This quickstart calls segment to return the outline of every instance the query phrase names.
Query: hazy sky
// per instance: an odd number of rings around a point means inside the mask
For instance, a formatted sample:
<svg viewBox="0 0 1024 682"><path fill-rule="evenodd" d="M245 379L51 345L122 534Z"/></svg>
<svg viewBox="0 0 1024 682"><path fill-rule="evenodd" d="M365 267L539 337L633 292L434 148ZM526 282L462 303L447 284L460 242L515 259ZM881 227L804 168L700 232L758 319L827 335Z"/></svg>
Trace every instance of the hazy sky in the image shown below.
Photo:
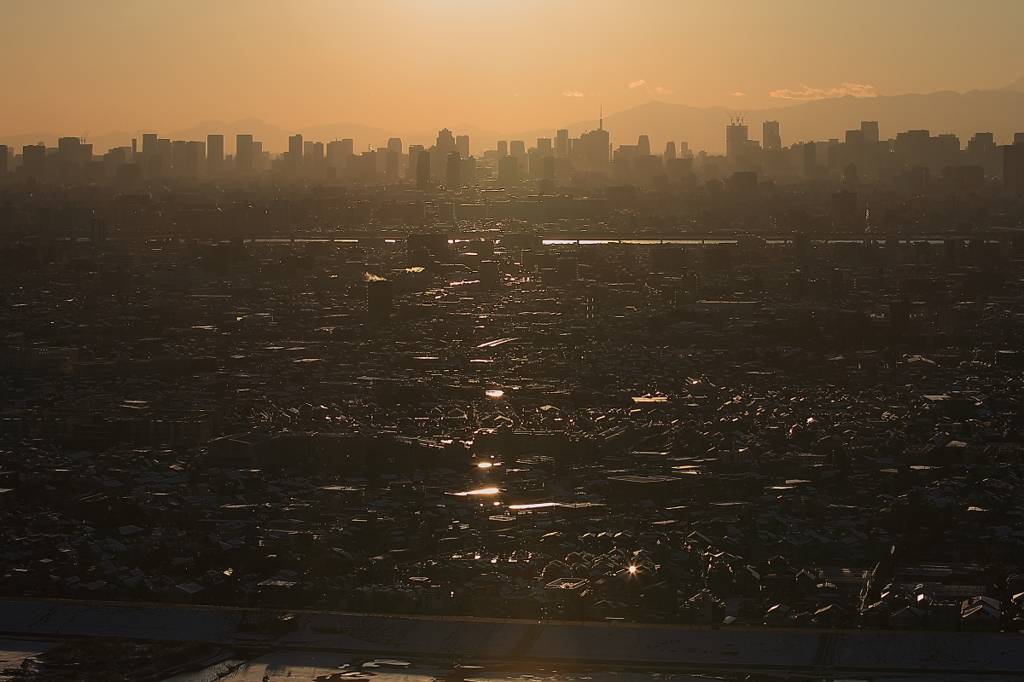
<svg viewBox="0 0 1024 682"><path fill-rule="evenodd" d="M845 93L888 94L1000 87L1024 75L1024 51L1018 42L1024 19L1023 0L731 0L727 2L676 0L97 0L0 0L3 105L0 109L0 134L43 132L62 134L148 129L168 132L211 119L229 121L252 116L287 129L351 121L397 131L427 130L466 123L505 133L594 119L601 103L608 114L654 99L697 106L724 105L740 109L785 105L799 98Z"/></svg>

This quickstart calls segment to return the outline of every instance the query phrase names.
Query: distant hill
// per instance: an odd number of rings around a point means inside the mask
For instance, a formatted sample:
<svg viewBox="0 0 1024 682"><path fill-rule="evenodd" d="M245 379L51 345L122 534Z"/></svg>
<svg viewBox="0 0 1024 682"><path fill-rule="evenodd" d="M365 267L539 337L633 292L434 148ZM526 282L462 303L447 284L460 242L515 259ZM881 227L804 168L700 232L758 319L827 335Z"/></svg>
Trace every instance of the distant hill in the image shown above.
<svg viewBox="0 0 1024 682"><path fill-rule="evenodd" d="M923 95L913 94L867 98L846 97L811 101L792 106L748 111L745 117L751 139L761 140L761 124L767 120L779 120L783 144L812 140L844 139L846 130L859 127L862 120L878 121L882 138L890 138L903 131L913 129L928 129L933 134L952 133L957 135L964 146L975 132L993 132L998 143L1011 143L1014 133L1024 131L1024 78L1021 90L976 90L963 94L947 91ZM695 108L683 105L652 101L634 108L607 116L603 122L614 144L634 144L641 133L650 137L652 151L662 151L666 141L687 141L692 151L704 149L711 153L725 153L725 128L729 122L728 108L722 107ZM574 138L584 130L597 128L597 121L584 121L567 127ZM523 133L513 139L531 140L535 133L553 134L553 129Z"/></svg>
<svg viewBox="0 0 1024 682"><path fill-rule="evenodd" d="M848 97L810 101L793 105L747 111L745 118L751 140L760 140L763 120L778 120L784 145L811 140L844 139L846 129L858 128L863 120L878 121L883 140L909 129L928 129L934 134L955 133L964 145L975 132L993 132L998 143L1010 143L1014 133L1024 131L1024 77L1000 89L970 91L962 94L950 91L865 98ZM698 107L653 101L609 115L603 121L614 145L635 143L640 134L648 134L653 152L660 153L667 141L687 142L693 152L725 153L725 128L730 121L727 107ZM335 139L353 138L357 153L367 147L384 146L390 137L400 137L404 144L433 144L437 130L399 133L353 122L313 126L290 132L252 117L232 122L206 121L186 130L159 133L164 138L205 141L207 134L225 134L225 151L233 154L235 134L251 134L269 151L276 153L287 149L287 136L299 131L306 140L328 142ZM556 126L505 134L466 124L450 127L455 134L469 134L474 154L493 147L499 139L525 141L532 147L538 137L554 137ZM97 154L111 147L129 145L133 137L141 139L143 130L135 133L113 132L88 138ZM0 137L0 143L14 146L18 152L21 146L42 141L48 146L57 145L57 136L48 132ZM598 120L585 120L564 126L573 138L598 126Z"/></svg>

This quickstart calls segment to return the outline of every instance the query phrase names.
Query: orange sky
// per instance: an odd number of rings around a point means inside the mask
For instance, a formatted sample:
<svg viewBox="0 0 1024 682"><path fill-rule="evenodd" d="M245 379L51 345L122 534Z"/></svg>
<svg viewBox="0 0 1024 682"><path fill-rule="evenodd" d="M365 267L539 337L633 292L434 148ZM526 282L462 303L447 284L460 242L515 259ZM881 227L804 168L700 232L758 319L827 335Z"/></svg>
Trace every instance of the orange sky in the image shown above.
<svg viewBox="0 0 1024 682"><path fill-rule="evenodd" d="M602 103L607 114L655 99L697 106L724 105L740 109L782 105L795 100L769 95L816 96L849 92L888 94L998 87L1024 75L1024 54L1017 36L1024 23L1024 3L1019 0L927 1L732 0L728 3L682 0L371 0L88 0L4 0L0 7L3 106L0 110L0 135L41 132L78 135L85 131L180 130L207 119L230 121L253 116L286 129L349 121L406 133L469 124L505 133L593 119Z"/></svg>

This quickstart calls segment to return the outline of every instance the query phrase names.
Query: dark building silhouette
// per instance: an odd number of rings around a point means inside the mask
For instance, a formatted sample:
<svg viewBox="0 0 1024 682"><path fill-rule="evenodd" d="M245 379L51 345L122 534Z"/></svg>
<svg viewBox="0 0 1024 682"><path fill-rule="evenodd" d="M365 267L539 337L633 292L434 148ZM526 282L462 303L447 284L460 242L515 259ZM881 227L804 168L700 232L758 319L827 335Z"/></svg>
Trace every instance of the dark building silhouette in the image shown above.
<svg viewBox="0 0 1024 682"><path fill-rule="evenodd" d="M748 142L748 127L742 123L742 119L737 117L726 127L726 155L730 162L735 163L740 156L745 153Z"/></svg>
<svg viewBox="0 0 1024 682"><path fill-rule="evenodd" d="M187 141L184 147L184 161L183 176L190 178L199 178L201 164L205 159L205 146L203 142L199 141Z"/></svg>
<svg viewBox="0 0 1024 682"><path fill-rule="evenodd" d="M567 158L569 155L569 131L566 129L561 129L556 131L555 144L555 156L559 158Z"/></svg>
<svg viewBox="0 0 1024 682"><path fill-rule="evenodd" d="M1003 160L1003 182L1004 190L1010 194L1019 194L1024 193L1024 140L1013 145L1002 146Z"/></svg>
<svg viewBox="0 0 1024 682"><path fill-rule="evenodd" d="M419 152L416 159L416 173L417 189L424 191L430 189L431 171L431 156L429 151L424 150Z"/></svg>
<svg viewBox="0 0 1024 682"><path fill-rule="evenodd" d="M208 175L212 177L218 177L223 173L224 167L224 136L219 134L214 135L212 134L207 136L206 161L206 170Z"/></svg>
<svg viewBox="0 0 1024 682"><path fill-rule="evenodd" d="M236 173L240 175L247 175L252 173L254 169L253 136L245 134L238 134L236 138L235 167Z"/></svg>
<svg viewBox="0 0 1024 682"><path fill-rule="evenodd" d="M288 137L288 150L285 164L289 173L294 174L298 174L301 170L303 166L303 161L304 151L303 138L301 134L297 134Z"/></svg>
<svg viewBox="0 0 1024 682"><path fill-rule="evenodd" d="M860 130L864 133L864 141L867 143L875 143L879 142L879 127L877 121L862 121Z"/></svg>
<svg viewBox="0 0 1024 682"><path fill-rule="evenodd" d="M46 150L45 145L33 145L23 146L22 151L22 164L25 177L39 181L45 180L46 174Z"/></svg>
<svg viewBox="0 0 1024 682"><path fill-rule="evenodd" d="M518 159L514 156L504 156L498 159L498 183L505 187L515 187L518 183Z"/></svg>
<svg viewBox="0 0 1024 682"><path fill-rule="evenodd" d="M762 146L764 150L773 151L778 150L782 148L782 144L779 125L779 121L764 121L762 127Z"/></svg>
<svg viewBox="0 0 1024 682"><path fill-rule="evenodd" d="M459 188L461 180L461 156L458 150L448 152L446 159L446 185L447 189L452 190Z"/></svg>

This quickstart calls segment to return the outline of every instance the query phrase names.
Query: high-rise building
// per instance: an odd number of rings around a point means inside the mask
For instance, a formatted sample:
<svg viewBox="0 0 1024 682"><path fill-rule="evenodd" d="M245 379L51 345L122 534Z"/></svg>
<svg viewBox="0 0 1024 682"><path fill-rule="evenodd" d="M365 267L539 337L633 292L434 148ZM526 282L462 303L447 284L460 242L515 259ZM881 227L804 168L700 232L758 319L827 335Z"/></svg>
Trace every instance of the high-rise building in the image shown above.
<svg viewBox="0 0 1024 682"><path fill-rule="evenodd" d="M861 121L861 130L864 134L865 143L876 143L880 141L878 121Z"/></svg>
<svg viewBox="0 0 1024 682"><path fill-rule="evenodd" d="M340 170L348 168L349 160L353 155L353 140L347 139L330 141L326 146L326 166Z"/></svg>
<svg viewBox="0 0 1024 682"><path fill-rule="evenodd" d="M729 160L733 162L741 155L745 152L748 141L748 127L742 123L742 119L737 117L727 126L726 133L726 155Z"/></svg>
<svg viewBox="0 0 1024 682"><path fill-rule="evenodd" d="M297 173L303 167L304 151L304 143L302 134L297 134L288 137L288 150L285 163L287 170L291 173Z"/></svg>
<svg viewBox="0 0 1024 682"><path fill-rule="evenodd" d="M395 138L389 138L387 145L388 152L394 152L400 155L403 153L403 144L401 138L393 137Z"/></svg>
<svg viewBox="0 0 1024 682"><path fill-rule="evenodd" d="M431 156L430 152L426 150L422 150L417 154L416 161L416 171L417 189L424 192L430 188L431 172L430 164Z"/></svg>
<svg viewBox="0 0 1024 682"><path fill-rule="evenodd" d="M508 155L508 141L502 140L497 142L497 147L498 157L502 158Z"/></svg>
<svg viewBox="0 0 1024 682"><path fill-rule="evenodd" d="M408 149L408 164L405 175L406 180L411 180L416 178L417 168L417 161L421 152L425 151L424 145L410 145Z"/></svg>
<svg viewBox="0 0 1024 682"><path fill-rule="evenodd" d="M446 160L446 188L450 191L455 191L460 187L461 181L460 175L461 167L461 156L458 150L448 152Z"/></svg>
<svg viewBox="0 0 1024 682"><path fill-rule="evenodd" d="M816 178L817 174L817 145L813 142L804 143L803 150L803 157L804 177L808 179Z"/></svg>
<svg viewBox="0 0 1024 682"><path fill-rule="evenodd" d="M650 156L651 152L649 138L647 135L639 135L637 146L637 156Z"/></svg>
<svg viewBox="0 0 1024 682"><path fill-rule="evenodd" d="M212 177L218 177L223 173L224 167L224 136L219 134L212 134L207 136L207 147L206 151L207 157L207 174Z"/></svg>
<svg viewBox="0 0 1024 682"><path fill-rule="evenodd" d="M9 154L7 145L0 145L0 176L6 175L8 171L8 154Z"/></svg>
<svg viewBox="0 0 1024 682"><path fill-rule="evenodd" d="M254 168L253 136L248 134L238 134L236 136L235 169L237 174L242 175L252 174Z"/></svg>
<svg viewBox="0 0 1024 682"><path fill-rule="evenodd" d="M172 143L172 161L171 166L172 172L172 176L176 177L180 177L185 174L186 156L186 142L181 140L174 140Z"/></svg>
<svg viewBox="0 0 1024 682"><path fill-rule="evenodd" d="M1002 146L1003 176L1004 188L1007 194L1018 195L1024 192L1024 141L1011 145Z"/></svg>
<svg viewBox="0 0 1024 682"><path fill-rule="evenodd" d="M63 137L58 140L57 162L58 166L58 178L63 182L76 182L80 180L82 172L81 155L81 140L76 137Z"/></svg>
<svg viewBox="0 0 1024 682"><path fill-rule="evenodd" d="M449 152L457 149L456 141L452 133L449 129L445 128L438 132L435 145L436 150L445 158Z"/></svg>
<svg viewBox="0 0 1024 682"><path fill-rule="evenodd" d="M157 154L158 154L157 145L158 135L154 133L144 133L142 137L142 154L144 158L148 158Z"/></svg>
<svg viewBox="0 0 1024 682"><path fill-rule="evenodd" d="M458 135L456 138L456 147L462 158L468 158L470 155L470 139L468 135Z"/></svg>
<svg viewBox="0 0 1024 682"><path fill-rule="evenodd" d="M536 153L542 158L555 155L551 138L538 138L537 140Z"/></svg>
<svg viewBox="0 0 1024 682"><path fill-rule="evenodd" d="M518 159L514 156L501 156L498 161L498 184L506 188L510 188L515 187L518 183Z"/></svg>
<svg viewBox="0 0 1024 682"><path fill-rule="evenodd" d="M46 174L46 149L44 145L33 145L23 146L22 151L22 161L23 171L26 177L39 181L45 180Z"/></svg>
<svg viewBox="0 0 1024 682"><path fill-rule="evenodd" d="M198 178L200 174L200 169L205 158L205 146L203 142L199 141L188 141L185 143L184 166L182 175L189 178Z"/></svg>
<svg viewBox="0 0 1024 682"><path fill-rule="evenodd" d="M782 144L779 125L779 121L764 121L762 127L762 146L764 150L773 151L778 150L782 148Z"/></svg>
<svg viewBox="0 0 1024 682"><path fill-rule="evenodd" d="M526 159L526 151L525 142L521 140L514 140L510 142L508 155L514 156L521 160Z"/></svg>
<svg viewBox="0 0 1024 682"><path fill-rule="evenodd" d="M674 141L670 141L666 143L666 147L664 152L663 157L666 161L670 159L674 159L677 157L676 150L676 146Z"/></svg>
<svg viewBox="0 0 1024 682"><path fill-rule="evenodd" d="M610 154L609 133L600 126L598 129L583 133L573 144L573 151L574 163L582 170L596 172L607 172L610 167Z"/></svg>
<svg viewBox="0 0 1024 682"><path fill-rule="evenodd" d="M559 158L567 158L569 155L569 131L566 129L561 129L556 131L555 144L555 156Z"/></svg>

